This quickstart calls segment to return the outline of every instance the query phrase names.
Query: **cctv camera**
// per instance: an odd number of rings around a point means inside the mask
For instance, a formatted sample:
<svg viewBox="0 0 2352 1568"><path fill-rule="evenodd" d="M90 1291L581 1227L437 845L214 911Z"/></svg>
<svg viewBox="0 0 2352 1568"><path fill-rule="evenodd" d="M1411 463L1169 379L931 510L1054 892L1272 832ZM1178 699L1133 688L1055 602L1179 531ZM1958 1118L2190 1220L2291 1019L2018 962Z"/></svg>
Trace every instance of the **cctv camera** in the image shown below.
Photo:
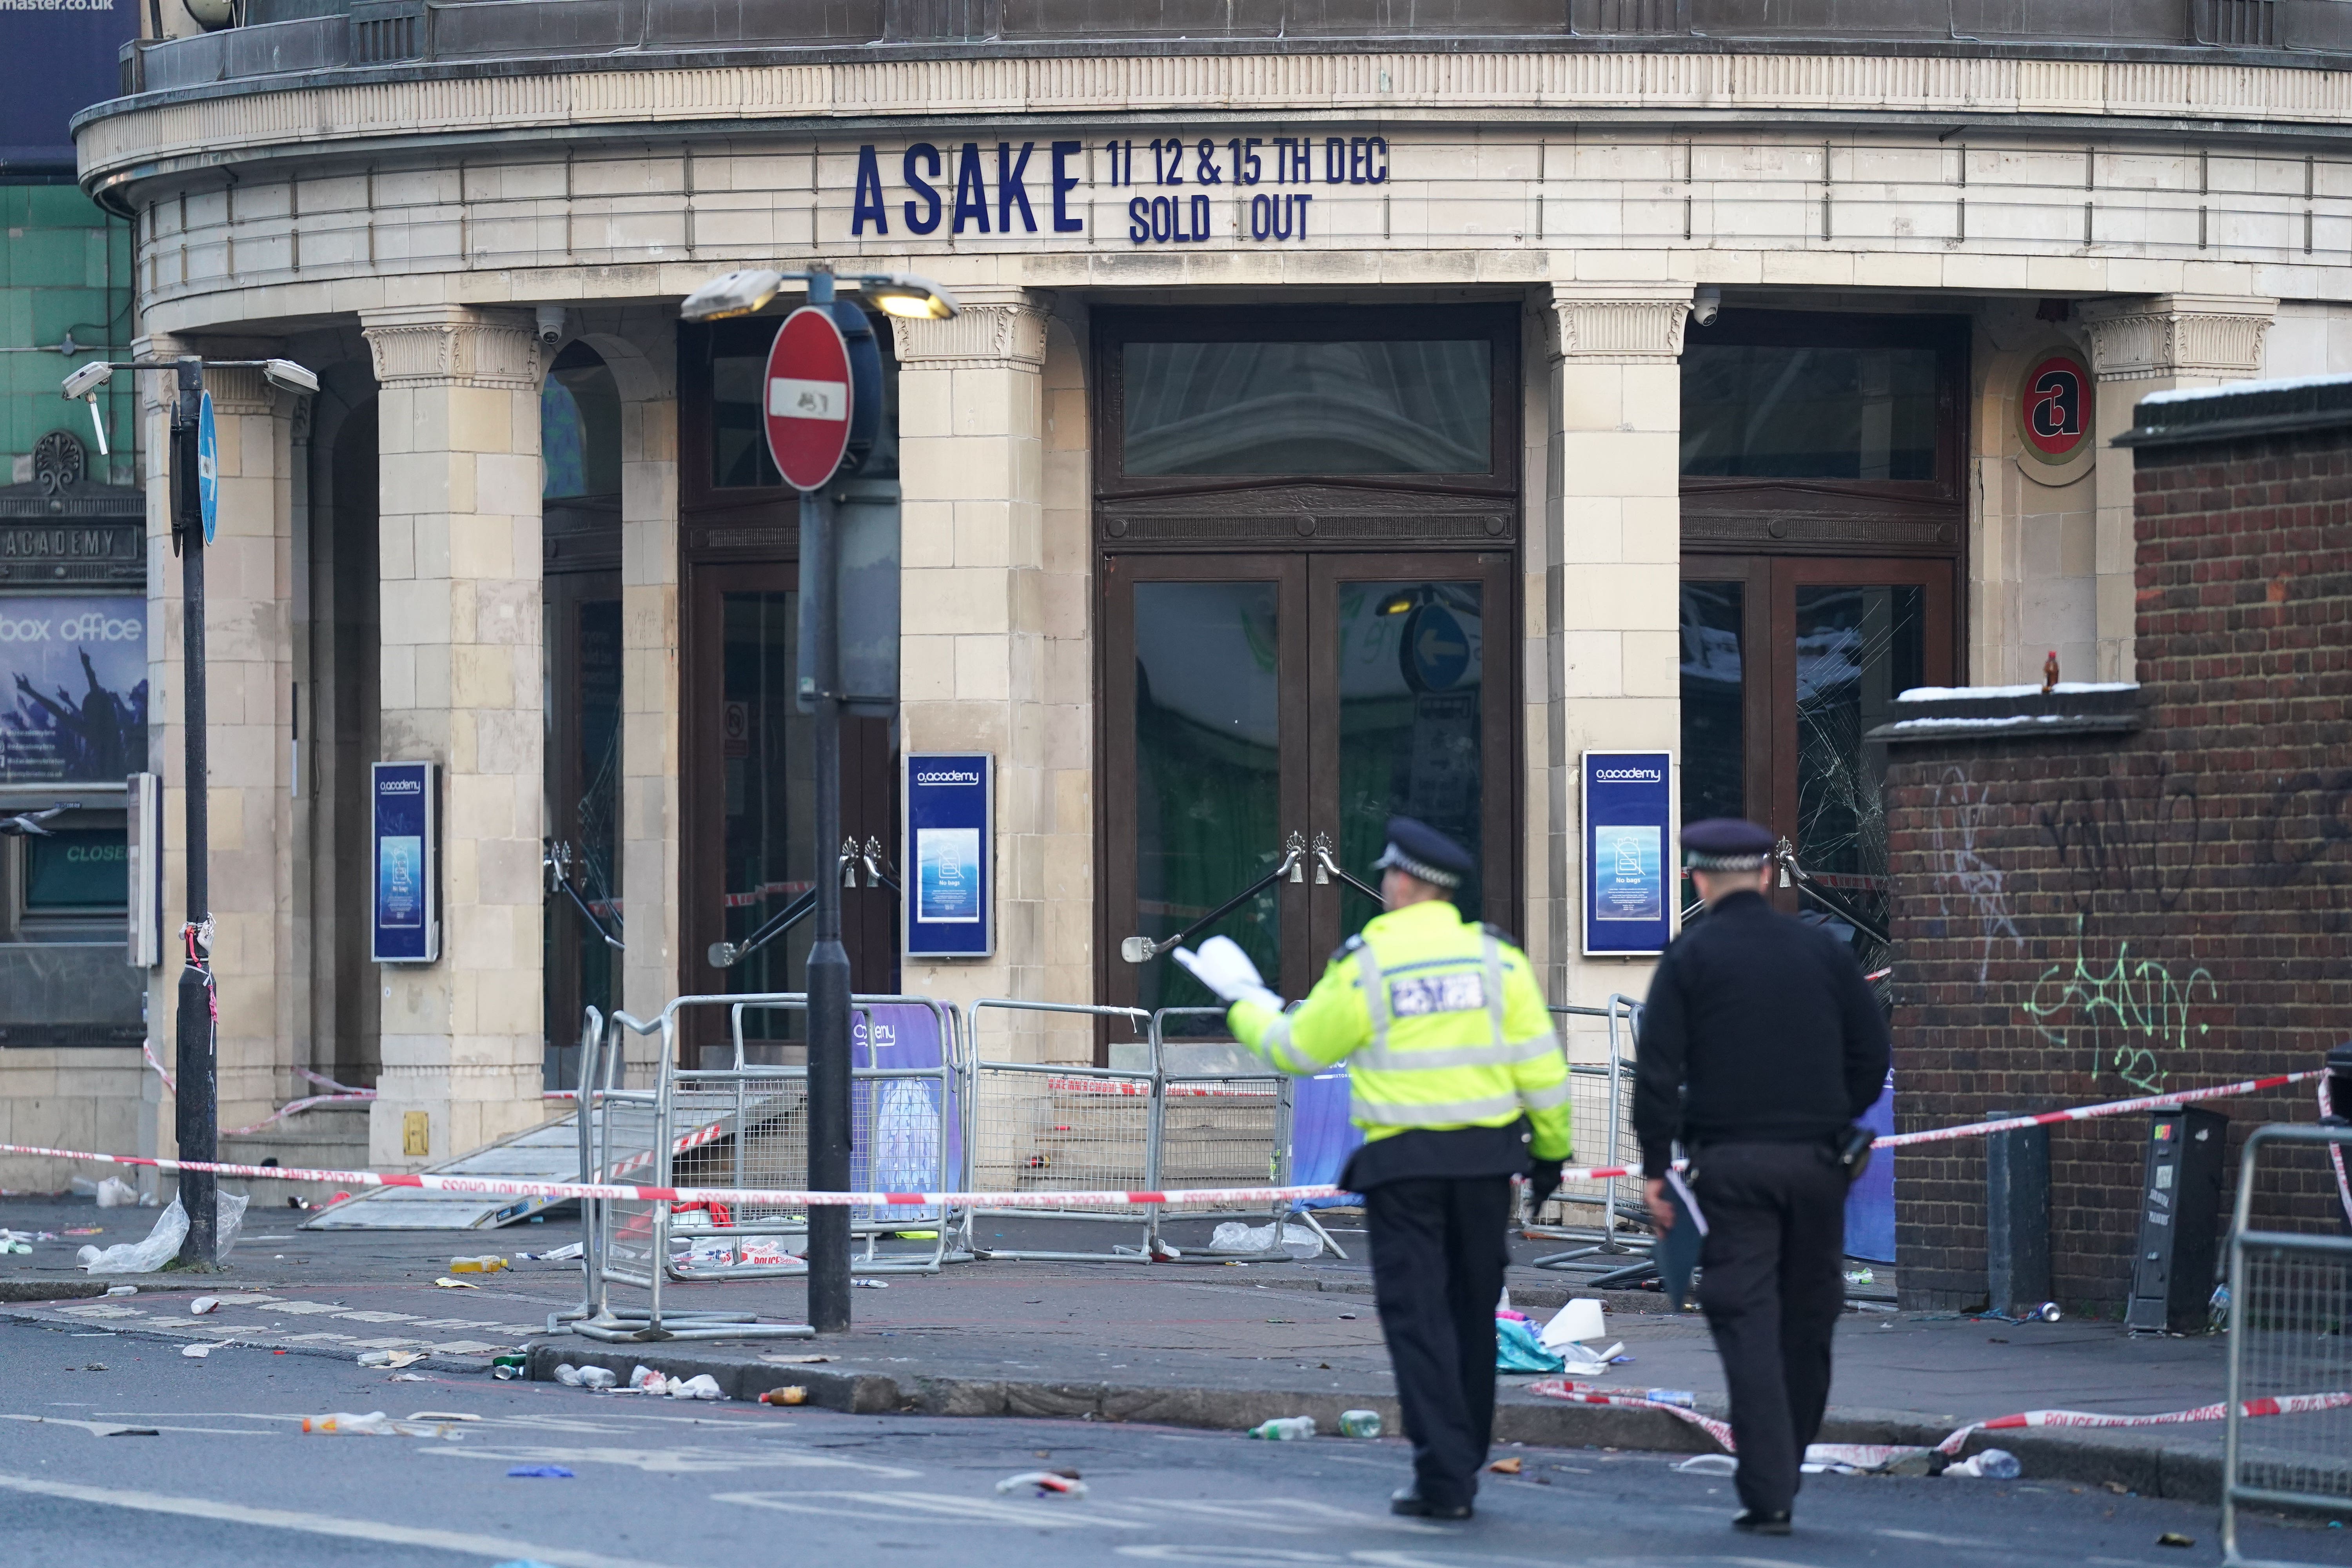
<svg viewBox="0 0 2352 1568"><path fill-rule="evenodd" d="M1693 322L1701 327L1711 326L1717 319L1720 306L1720 289L1711 285L1695 289L1690 314Z"/></svg>
<svg viewBox="0 0 2352 1568"><path fill-rule="evenodd" d="M67 401L87 397L110 381L112 374L112 366L103 362L91 362L70 374L63 382L62 395Z"/></svg>
<svg viewBox="0 0 2352 1568"><path fill-rule="evenodd" d="M536 308L537 335L541 343L551 348L556 345L563 336L566 316L565 307L554 305L542 305Z"/></svg>

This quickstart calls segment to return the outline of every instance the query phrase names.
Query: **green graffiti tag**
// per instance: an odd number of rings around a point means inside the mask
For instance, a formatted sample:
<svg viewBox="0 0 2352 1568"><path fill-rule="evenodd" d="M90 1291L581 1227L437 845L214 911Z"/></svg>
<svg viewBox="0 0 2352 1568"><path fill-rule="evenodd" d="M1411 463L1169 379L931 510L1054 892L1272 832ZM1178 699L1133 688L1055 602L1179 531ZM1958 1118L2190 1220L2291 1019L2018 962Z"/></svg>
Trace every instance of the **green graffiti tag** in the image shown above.
<svg viewBox="0 0 2352 1568"><path fill-rule="evenodd" d="M2209 1002L2218 1002L2218 984L2201 964L2179 975L2154 959L2131 960L2128 942L2118 944L2113 963L2095 970L2087 955L2088 934L2079 921L2073 963L2052 965L2040 978L2022 1008L2043 1037L2063 1047L2069 1043L2070 1031L2090 1033L2095 1082L2103 1070L2112 1068L2126 1085L2148 1093L2161 1092L2165 1073L2158 1051L2187 1049L2192 1036L2205 1036L2210 1026L2189 1018L2200 984ZM2102 1028L2110 1026L2122 1032L2100 1058Z"/></svg>

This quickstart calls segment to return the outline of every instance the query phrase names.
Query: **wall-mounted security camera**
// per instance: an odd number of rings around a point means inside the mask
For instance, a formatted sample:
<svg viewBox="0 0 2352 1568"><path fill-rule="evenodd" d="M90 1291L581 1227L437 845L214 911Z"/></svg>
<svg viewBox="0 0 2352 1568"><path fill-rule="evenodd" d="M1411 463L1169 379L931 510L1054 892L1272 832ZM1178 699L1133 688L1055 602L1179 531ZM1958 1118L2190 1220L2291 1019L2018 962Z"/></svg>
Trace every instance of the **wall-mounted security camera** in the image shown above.
<svg viewBox="0 0 2352 1568"><path fill-rule="evenodd" d="M556 345L563 336L567 313L565 308L558 305L541 305L536 308L537 336L541 344L551 348Z"/></svg>
<svg viewBox="0 0 2352 1568"><path fill-rule="evenodd" d="M1720 309L1721 294L1719 288L1713 286L1702 286L1695 289L1690 314L1693 323L1701 327L1711 326L1717 319Z"/></svg>

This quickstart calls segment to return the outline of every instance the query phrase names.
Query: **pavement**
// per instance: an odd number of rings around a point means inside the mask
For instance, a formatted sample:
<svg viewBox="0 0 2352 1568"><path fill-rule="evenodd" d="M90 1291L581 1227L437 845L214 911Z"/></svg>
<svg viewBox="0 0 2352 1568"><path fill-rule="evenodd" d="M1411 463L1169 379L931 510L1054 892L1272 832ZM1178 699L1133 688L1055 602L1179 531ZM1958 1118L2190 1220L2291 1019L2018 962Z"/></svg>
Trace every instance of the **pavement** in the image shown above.
<svg viewBox="0 0 2352 1568"><path fill-rule="evenodd" d="M559 1220L489 1232L300 1232L299 1213L256 1207L222 1277L141 1276L136 1295L92 1298L72 1249L143 1237L155 1212L96 1208L88 1199L0 1199L0 1226L57 1237L0 1261L0 1322L161 1342L216 1342L351 1363L369 1350L417 1352L419 1373L485 1378L494 1354L522 1352L531 1378L545 1382L560 1363L711 1375L737 1400L797 1383L814 1406L845 1413L1067 1418L1234 1429L1278 1415L1310 1414L1328 1431L1341 1408L1376 1408L1395 1430L1394 1390L1371 1301L1364 1237L1339 1211L1326 1220L1351 1258L1270 1264L969 1262L854 1291L855 1330L823 1341L722 1341L614 1346L548 1331L548 1318L581 1301L579 1266L521 1259L577 1239L577 1226ZM1898 1313L1885 1301L1859 1301L1841 1323L1828 1441L1933 1443L1963 1423L2045 1406L2137 1415L2189 1408L2223 1396L2221 1340L2130 1335L2113 1321L2004 1323L1947 1314ZM2126 1431L2040 1429L1998 1436L2033 1478L2202 1502L2218 1500L2222 1426L2218 1423ZM1513 1241L1512 1300L1539 1314L1574 1294L1600 1294L1625 1355L1606 1386L1689 1390L1700 1410L1723 1410L1722 1372L1701 1319L1664 1312L1654 1293L1575 1291L1573 1279L1527 1266L1560 1243ZM1542 1446L1700 1452L1715 1447L1697 1428L1660 1412L1568 1405L1527 1392L1528 1378L1505 1378L1497 1437ZM804 1291L796 1280L668 1286L668 1307L751 1310L768 1321L804 1321ZM1108 1224L982 1219L982 1244L1108 1247L1125 1233ZM464 1277L475 1289L442 1288L452 1257L489 1252L518 1259L508 1272ZM2304 1416L2253 1429L2292 1446ZM192 1317L186 1303L200 1293L222 1298L216 1313ZM1893 1294L1884 1268L1857 1293Z"/></svg>
<svg viewBox="0 0 2352 1568"><path fill-rule="evenodd" d="M509 1568L665 1568L708 1563L950 1561L1056 1568L1127 1561L1247 1568L1868 1568L1902 1560L1981 1568L2166 1568L2222 1560L2211 1509L2071 1482L1809 1477L1790 1538L1754 1540L1726 1528L1734 1504L1727 1477L1675 1471L1670 1457L1630 1450L1500 1448L1519 1473L1485 1476L1474 1521L1444 1524L1388 1515L1384 1498L1407 1472L1406 1447L1394 1437L1265 1444L1231 1432L1039 1417L982 1421L650 1399L458 1373L370 1373L343 1360L236 1343L199 1361L145 1333L1 1322L0 1508L12 1560L116 1568L165 1562L192 1568L322 1560L359 1568L491 1563ZM2258 1520L2242 1525L2242 1546L2263 1559L2352 1564L2352 1531ZM414 1418L397 1437L304 1435L301 1419L335 1411ZM1046 1470L1076 1471L1085 1496L1047 1496L1002 1481Z"/></svg>

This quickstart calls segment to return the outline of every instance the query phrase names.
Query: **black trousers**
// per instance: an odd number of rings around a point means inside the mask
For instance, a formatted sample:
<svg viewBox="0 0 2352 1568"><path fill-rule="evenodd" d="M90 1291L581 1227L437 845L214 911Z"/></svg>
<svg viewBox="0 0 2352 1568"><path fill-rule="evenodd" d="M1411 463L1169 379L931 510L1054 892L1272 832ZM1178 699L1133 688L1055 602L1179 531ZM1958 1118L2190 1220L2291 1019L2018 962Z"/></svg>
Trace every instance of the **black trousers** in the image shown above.
<svg viewBox="0 0 2352 1568"><path fill-rule="evenodd" d="M1761 1512L1790 1510L1799 1487L1803 1452L1818 1435L1831 1384L1832 1335L1843 1305L1843 1251L1846 1177L1824 1143L1735 1143L1706 1146L1697 1156L1696 1198L1709 1226L1702 1251L1698 1296L1724 1365L1738 1455L1737 1490L1743 1506Z"/></svg>
<svg viewBox="0 0 2352 1568"><path fill-rule="evenodd" d="M1503 1283L1512 1191L1507 1174L1461 1178L1411 1178L1379 1184L1365 1194L1376 1300L1396 1380L1406 1434L1412 1443L1415 1475L1423 1498L1443 1506L1472 1501L1490 1445L1496 1391L1495 1310Z"/></svg>

